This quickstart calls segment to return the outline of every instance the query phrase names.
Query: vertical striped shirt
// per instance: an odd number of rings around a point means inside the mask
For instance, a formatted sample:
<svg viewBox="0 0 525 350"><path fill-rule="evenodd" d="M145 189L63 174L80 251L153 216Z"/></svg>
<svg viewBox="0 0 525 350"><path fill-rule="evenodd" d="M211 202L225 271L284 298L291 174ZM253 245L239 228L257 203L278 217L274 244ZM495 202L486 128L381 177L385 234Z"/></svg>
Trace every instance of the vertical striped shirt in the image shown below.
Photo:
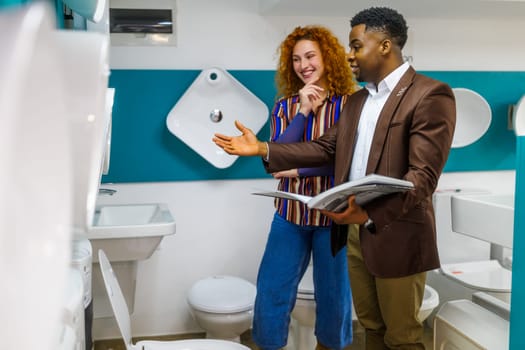
<svg viewBox="0 0 525 350"><path fill-rule="evenodd" d="M339 117L347 98L347 95L339 96L329 94L324 104L320 107L315 115L311 114L306 122L305 128L301 138L298 142L308 141L316 139L323 135L326 130L336 123ZM298 225L307 226L329 226L332 222L317 210L309 210L306 205L298 201L276 198L275 203L278 214L285 219ZM314 196L329 189L333 186L333 175L331 176L302 176L291 178L281 178L278 185L278 190L310 196ZM291 122L298 112L300 107L300 100L298 94L290 97L278 100L273 108L271 122L271 141L275 141L281 135Z"/></svg>

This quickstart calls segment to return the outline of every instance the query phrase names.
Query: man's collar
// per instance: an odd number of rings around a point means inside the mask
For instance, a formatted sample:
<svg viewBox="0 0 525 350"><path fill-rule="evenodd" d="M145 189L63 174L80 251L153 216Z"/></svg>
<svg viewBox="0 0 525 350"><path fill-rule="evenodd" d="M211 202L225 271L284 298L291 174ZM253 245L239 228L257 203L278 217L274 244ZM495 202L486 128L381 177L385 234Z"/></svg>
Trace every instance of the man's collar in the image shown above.
<svg viewBox="0 0 525 350"><path fill-rule="evenodd" d="M397 85L401 78L406 72L410 66L408 62L404 62L403 64L398 67L390 73L381 81L379 83L377 87L374 83L368 83L364 86L369 92L370 94L374 94L385 89L388 89L388 91L392 91L396 85Z"/></svg>

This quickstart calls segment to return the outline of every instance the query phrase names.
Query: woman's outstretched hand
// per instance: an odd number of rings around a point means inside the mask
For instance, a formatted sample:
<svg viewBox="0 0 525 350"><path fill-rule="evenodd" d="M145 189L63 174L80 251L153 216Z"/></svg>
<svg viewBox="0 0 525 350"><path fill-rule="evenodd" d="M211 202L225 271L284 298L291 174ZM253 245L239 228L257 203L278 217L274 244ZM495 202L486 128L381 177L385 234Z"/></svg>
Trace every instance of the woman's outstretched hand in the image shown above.
<svg viewBox="0 0 525 350"><path fill-rule="evenodd" d="M267 153L267 146L262 142L258 140L252 130L244 126L243 124L236 120L235 123L236 128L243 134L239 136L229 136L217 133L214 136L212 140L215 144L221 148L227 153L232 155L249 156L255 156L257 155L266 157Z"/></svg>

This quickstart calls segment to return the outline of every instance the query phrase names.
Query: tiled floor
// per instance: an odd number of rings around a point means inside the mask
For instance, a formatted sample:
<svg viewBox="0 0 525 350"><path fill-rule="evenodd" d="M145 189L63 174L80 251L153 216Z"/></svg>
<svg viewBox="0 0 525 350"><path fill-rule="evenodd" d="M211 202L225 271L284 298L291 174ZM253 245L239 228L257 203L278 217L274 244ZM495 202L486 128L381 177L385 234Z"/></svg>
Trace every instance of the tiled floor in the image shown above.
<svg viewBox="0 0 525 350"><path fill-rule="evenodd" d="M123 341L120 339L115 339L113 340L100 340L94 342L94 350L126 350ZM361 327L357 323L354 327L354 340L353 344L345 348L345 350L364 350L364 333ZM173 336L153 337L140 337L134 338L134 342L145 339L166 340L174 340L187 339L204 338L205 334L203 333L194 333L190 334ZM424 339L426 350L433 350L433 336L432 329L426 328L425 330ZM241 342L253 350L259 350L253 342L251 338L251 332L248 331L241 335ZM312 349L300 349L303 350L314 350Z"/></svg>

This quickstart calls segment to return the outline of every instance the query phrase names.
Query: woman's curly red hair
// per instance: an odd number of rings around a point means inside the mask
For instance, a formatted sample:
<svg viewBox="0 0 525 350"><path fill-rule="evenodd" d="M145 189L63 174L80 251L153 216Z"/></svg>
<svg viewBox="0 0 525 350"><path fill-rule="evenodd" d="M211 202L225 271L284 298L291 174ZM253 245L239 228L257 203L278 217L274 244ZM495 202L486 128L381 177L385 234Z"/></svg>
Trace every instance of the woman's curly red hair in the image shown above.
<svg viewBox="0 0 525 350"><path fill-rule="evenodd" d="M357 86L346 58L346 54L345 49L334 34L328 29L324 27L315 25L309 25L311 26L297 27L283 40L278 49L280 56L275 79L278 92L280 96L290 96L298 93L298 91L305 85L296 74L293 68L292 56L294 47L299 40L310 40L318 43L323 59L325 74L325 79L328 85L328 91L338 95L350 94L357 90Z"/></svg>

